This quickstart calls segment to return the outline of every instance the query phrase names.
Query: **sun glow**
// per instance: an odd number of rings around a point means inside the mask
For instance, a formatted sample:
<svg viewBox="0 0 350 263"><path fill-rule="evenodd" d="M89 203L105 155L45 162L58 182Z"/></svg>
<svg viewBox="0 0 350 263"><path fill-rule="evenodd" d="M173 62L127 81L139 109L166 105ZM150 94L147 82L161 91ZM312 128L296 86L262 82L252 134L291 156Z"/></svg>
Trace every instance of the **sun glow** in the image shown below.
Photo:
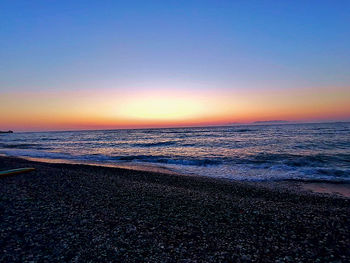
<svg viewBox="0 0 350 263"><path fill-rule="evenodd" d="M3 94L0 98L0 129L29 130L97 129L188 126L197 125L226 124L236 122L244 123L259 120L267 120L280 119L294 121L320 120L324 118L334 119L341 118L345 119L350 117L350 108L349 103L350 95L348 87L336 88L330 87L316 90L307 88L282 91L270 90L262 93L257 90L253 92L248 90L239 92L232 90L219 89L214 92L206 90L183 90L137 89L124 92L111 89L83 91L50 92L44 93L11 93Z"/></svg>
<svg viewBox="0 0 350 263"><path fill-rule="evenodd" d="M118 111L118 115L123 118L129 118L137 120L167 120L171 121L176 120L192 119L201 116L205 111L205 107L202 101L187 97L172 97L169 95L149 95L144 97L130 98L120 107Z"/></svg>

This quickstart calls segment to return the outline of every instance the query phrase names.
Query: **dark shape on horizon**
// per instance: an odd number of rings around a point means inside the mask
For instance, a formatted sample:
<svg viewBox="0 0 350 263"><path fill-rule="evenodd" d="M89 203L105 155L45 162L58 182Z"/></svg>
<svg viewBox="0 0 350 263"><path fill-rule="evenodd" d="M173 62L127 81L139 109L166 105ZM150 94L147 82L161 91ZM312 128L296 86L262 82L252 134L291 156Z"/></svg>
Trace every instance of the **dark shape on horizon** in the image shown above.
<svg viewBox="0 0 350 263"><path fill-rule="evenodd" d="M13 131L11 130L7 131L0 131L0 133L13 133Z"/></svg>
<svg viewBox="0 0 350 263"><path fill-rule="evenodd" d="M289 121L283 120L272 120L268 121L258 121L252 122L255 124L278 124L289 123Z"/></svg>

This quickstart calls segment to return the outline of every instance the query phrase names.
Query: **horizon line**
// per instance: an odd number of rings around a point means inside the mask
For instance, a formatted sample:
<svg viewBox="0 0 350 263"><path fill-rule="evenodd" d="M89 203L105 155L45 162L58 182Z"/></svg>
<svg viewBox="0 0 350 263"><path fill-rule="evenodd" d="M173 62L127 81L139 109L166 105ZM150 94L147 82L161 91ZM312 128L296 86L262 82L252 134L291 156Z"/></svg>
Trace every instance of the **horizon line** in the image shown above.
<svg viewBox="0 0 350 263"><path fill-rule="evenodd" d="M174 126L155 127L151 127L119 128L95 129L78 129L56 130L45 130L21 131L15 132L17 131L9 129L15 133L48 132L67 132L90 131L103 131L126 130L143 130L148 129L146 130L155 129L177 129L194 128L217 127L243 126L247 125L248 126L263 126L282 125L305 124L319 124L350 123L350 120L344 120L312 121L298 121L276 120L269 121L256 121L244 123L235 122L231 123L223 124L214 124L198 125L178 126L174 127Z"/></svg>

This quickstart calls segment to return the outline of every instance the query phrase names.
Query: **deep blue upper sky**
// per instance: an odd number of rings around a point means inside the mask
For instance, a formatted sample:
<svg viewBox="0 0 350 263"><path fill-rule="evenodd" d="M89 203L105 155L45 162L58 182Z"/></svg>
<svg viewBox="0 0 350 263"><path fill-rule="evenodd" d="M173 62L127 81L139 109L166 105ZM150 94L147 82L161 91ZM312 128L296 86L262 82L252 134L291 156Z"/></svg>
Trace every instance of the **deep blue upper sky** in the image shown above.
<svg viewBox="0 0 350 263"><path fill-rule="evenodd" d="M264 88L268 87L289 88L316 86L348 86L350 82L350 1L333 0L327 1L202 1L86 1L24 1L2 0L0 4L0 91L17 90L60 90L76 88L122 88L135 83L149 85L153 83L204 83L211 88ZM185 88L179 84L179 88Z"/></svg>

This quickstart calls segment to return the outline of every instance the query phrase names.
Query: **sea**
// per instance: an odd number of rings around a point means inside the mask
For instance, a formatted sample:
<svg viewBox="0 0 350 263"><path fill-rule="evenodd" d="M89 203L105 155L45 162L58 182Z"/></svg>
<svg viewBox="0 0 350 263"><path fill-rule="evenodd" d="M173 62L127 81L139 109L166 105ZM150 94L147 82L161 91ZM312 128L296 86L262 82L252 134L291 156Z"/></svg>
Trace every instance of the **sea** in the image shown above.
<svg viewBox="0 0 350 263"><path fill-rule="evenodd" d="M10 134L0 134L0 155L13 156L46 161L78 163L145 169L156 168L187 175L205 176L247 181L275 181L286 180L325 181L350 183L350 123L339 123L282 124L270 125L244 125L213 127L142 129L105 130L83 131L31 132L21 132Z"/></svg>

